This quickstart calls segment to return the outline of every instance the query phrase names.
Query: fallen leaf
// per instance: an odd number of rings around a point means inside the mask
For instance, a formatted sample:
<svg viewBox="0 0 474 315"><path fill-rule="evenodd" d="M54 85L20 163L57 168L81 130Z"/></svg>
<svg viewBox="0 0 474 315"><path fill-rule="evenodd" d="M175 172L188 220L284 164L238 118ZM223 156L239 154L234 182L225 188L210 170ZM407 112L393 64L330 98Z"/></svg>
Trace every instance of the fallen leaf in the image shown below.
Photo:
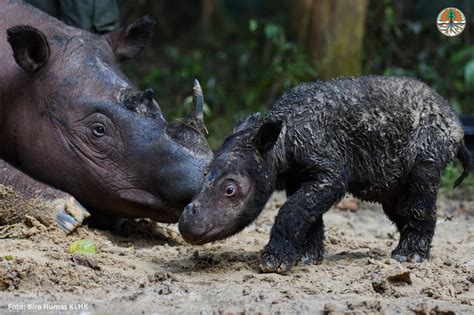
<svg viewBox="0 0 474 315"><path fill-rule="evenodd" d="M93 254L97 252L97 250L95 242L91 240L77 240L72 243L69 248L69 253L86 254Z"/></svg>

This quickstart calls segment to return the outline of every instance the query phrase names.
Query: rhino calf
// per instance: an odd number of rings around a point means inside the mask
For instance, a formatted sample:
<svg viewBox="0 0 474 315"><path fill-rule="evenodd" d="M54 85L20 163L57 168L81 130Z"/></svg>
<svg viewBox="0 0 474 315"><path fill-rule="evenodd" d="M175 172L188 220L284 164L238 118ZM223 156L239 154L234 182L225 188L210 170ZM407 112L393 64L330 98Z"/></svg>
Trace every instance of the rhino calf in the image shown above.
<svg viewBox="0 0 474 315"><path fill-rule="evenodd" d="M371 76L358 78L344 78L331 81L302 84L285 93L266 115L253 115L240 122L215 155L210 165L199 193L186 208L180 219L179 229L185 240L196 245L225 238L240 231L257 217L274 190L280 187L286 190L288 199L279 211L272 229L270 240L262 252L260 268L265 272L287 272L301 256L308 262L319 263L323 257L323 214L348 192L364 200L381 203L386 214L396 225L400 233L400 241L391 256L399 261L413 260L419 262L428 257L436 223L436 197L442 169L457 155L464 167L463 175L456 181L456 186L468 175L470 167L470 155L463 142L462 126L447 101L422 82L410 78Z"/></svg>

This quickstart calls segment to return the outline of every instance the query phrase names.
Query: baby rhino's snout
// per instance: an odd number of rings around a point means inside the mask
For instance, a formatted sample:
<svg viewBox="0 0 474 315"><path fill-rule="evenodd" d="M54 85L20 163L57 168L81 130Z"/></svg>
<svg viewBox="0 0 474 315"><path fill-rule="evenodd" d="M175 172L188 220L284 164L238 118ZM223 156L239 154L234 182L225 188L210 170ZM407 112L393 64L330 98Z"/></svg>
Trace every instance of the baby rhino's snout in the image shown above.
<svg viewBox="0 0 474 315"><path fill-rule="evenodd" d="M179 231L182 236L188 243L195 244L202 244L202 238L209 230L207 225L203 217L199 214L197 210L197 206L193 203L189 203L185 208L180 218L178 227Z"/></svg>

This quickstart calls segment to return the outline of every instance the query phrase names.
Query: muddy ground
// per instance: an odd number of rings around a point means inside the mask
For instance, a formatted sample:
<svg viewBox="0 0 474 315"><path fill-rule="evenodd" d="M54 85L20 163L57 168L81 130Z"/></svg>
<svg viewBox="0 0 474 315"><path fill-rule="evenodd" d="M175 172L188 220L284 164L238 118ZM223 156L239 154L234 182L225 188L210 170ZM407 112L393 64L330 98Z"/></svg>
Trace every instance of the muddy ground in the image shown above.
<svg viewBox="0 0 474 315"><path fill-rule="evenodd" d="M47 313L44 309L59 308L58 312L115 314L138 313L235 313L329 313L362 314L369 313L474 314L474 203L454 201L441 198L439 202L439 217L431 260L421 264L406 263L401 264L389 258L398 238L396 231L377 204L360 203L357 211L332 209L325 217L326 227L326 253L324 262L319 265L297 265L289 275L261 274L258 268L259 252L267 242L273 219L285 198L283 194L275 194L258 220L241 233L225 241L200 247L183 244L175 225L158 225L145 220L128 222L123 236L82 226L70 236L30 219L26 225L3 228L3 236L11 237L0 241L0 313L28 313L28 308L36 308L38 313ZM96 254L78 256L67 253L70 243L79 239L95 240L98 249ZM85 306L87 311L71 310Z"/></svg>

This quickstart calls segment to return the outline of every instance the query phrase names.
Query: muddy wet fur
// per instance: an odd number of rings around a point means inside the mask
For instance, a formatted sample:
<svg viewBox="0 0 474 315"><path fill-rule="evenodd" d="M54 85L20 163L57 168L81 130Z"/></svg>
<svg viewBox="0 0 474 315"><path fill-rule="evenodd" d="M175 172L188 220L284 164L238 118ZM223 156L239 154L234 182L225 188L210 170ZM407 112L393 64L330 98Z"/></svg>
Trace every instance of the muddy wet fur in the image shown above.
<svg viewBox="0 0 474 315"><path fill-rule="evenodd" d="M272 229L270 240L262 252L261 269L265 272L287 272L301 257L306 262L318 263L323 259L324 235L323 214L348 192L363 200L382 203L384 211L400 232L400 241L391 256L399 261L421 261L429 256L436 223L436 198L442 170L457 155L465 169L456 186L468 175L471 166L470 155L463 142L463 131L460 122L446 100L422 82L410 78L369 76L358 78L343 78L330 81L302 84L286 92L266 115L255 114L241 121L216 154L210 166L199 194L187 207L180 220L180 232L189 243L201 244L225 238L240 231L256 218L275 189L284 188L289 198L279 211Z"/></svg>

